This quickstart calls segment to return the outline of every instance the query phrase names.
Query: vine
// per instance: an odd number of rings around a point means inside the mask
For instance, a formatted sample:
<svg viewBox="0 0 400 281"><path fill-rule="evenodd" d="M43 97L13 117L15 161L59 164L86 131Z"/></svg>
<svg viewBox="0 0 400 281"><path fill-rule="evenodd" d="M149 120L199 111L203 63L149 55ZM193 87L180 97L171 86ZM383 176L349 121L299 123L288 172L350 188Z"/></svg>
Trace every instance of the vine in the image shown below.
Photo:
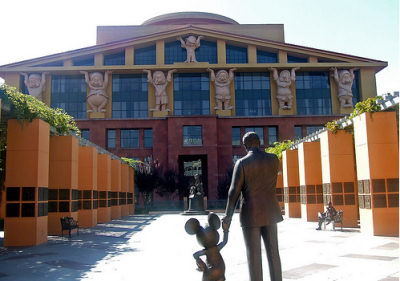
<svg viewBox="0 0 400 281"><path fill-rule="evenodd" d="M274 142L273 146L267 148L264 150L268 153L271 153L276 155L280 160L282 156L282 152L288 149L294 143L290 140L285 140L281 142Z"/></svg>

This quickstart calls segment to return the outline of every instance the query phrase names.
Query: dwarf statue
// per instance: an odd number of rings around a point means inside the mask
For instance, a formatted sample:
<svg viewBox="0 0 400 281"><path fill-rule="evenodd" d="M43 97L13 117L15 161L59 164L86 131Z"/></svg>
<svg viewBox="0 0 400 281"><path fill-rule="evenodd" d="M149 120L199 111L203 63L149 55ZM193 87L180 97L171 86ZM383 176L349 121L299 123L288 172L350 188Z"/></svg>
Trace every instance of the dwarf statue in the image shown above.
<svg viewBox="0 0 400 281"><path fill-rule="evenodd" d="M292 93L290 87L292 83L292 81L295 81L295 71L299 69L300 68L292 68L290 73L288 70L283 70L279 73L278 77L278 72L276 68L271 68L268 69L272 71L273 71L273 78L276 83L278 88L277 91L277 99L279 103L280 109L288 110L292 108L292 97L293 99Z"/></svg>
<svg viewBox="0 0 400 281"><path fill-rule="evenodd" d="M211 74L210 78L212 82L214 82L216 93L216 102L217 106L214 108L218 110L224 110L222 109L228 110L233 108L230 104L231 97L230 92L230 85L234 79L234 75L233 73L236 69L237 68L233 68L229 70L229 75L226 70L222 70L218 71L216 75L215 74L213 70L209 68L208 70Z"/></svg>
<svg viewBox="0 0 400 281"><path fill-rule="evenodd" d="M172 78L172 73L176 72L176 69L172 69L174 70L169 70L166 78L165 75L162 71L155 71L152 76L150 70L144 70L142 71L147 73L147 76L148 82L152 84L155 90L156 106L152 109L149 110L152 111L169 111L171 110L167 108L168 104L168 96L166 92L166 88L169 82L171 82Z"/></svg>
<svg viewBox="0 0 400 281"><path fill-rule="evenodd" d="M30 95L36 98L41 101L43 101L43 99L42 95L44 91L45 87L45 81L46 83L45 77L47 73L43 72L41 75L37 74L32 74L28 75L27 73L22 73L23 76L24 74L24 83L28 90L29 94Z"/></svg>
<svg viewBox="0 0 400 281"><path fill-rule="evenodd" d="M103 80L103 74L96 72L90 73L83 71L80 72L85 75L85 79L86 83L90 89L87 96L87 101L91 109L86 112L104 112L106 111L105 107L107 103L108 99L107 95L106 90L108 83L108 75L111 74L111 71L106 71Z"/></svg>
<svg viewBox="0 0 400 281"><path fill-rule="evenodd" d="M352 91L352 87L354 79L354 71L358 69L357 68L353 68L349 70L342 70L338 71L336 67L329 69L332 71L331 75L334 79L338 87L338 97L340 104L342 108L351 108L353 107L353 103L352 98L353 98Z"/></svg>
<svg viewBox="0 0 400 281"><path fill-rule="evenodd" d="M191 35L186 38L185 41L180 37L176 38L181 42L181 47L186 49L187 54L187 58L185 62L185 63L196 62L197 62L195 55L195 49L199 47L200 45L200 39L204 38L202 37L204 36L198 36L196 40L196 37Z"/></svg>

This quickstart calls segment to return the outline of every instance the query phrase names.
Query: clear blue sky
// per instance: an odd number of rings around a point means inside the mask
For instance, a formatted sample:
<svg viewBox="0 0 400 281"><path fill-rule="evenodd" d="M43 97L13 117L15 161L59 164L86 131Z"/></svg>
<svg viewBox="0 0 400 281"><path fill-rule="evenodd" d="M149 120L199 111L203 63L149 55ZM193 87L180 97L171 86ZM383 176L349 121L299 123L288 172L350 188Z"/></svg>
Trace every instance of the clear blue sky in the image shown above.
<svg viewBox="0 0 400 281"><path fill-rule="evenodd" d="M285 25L285 41L289 43L386 61L390 63L388 67L377 74L378 94L400 90L399 41L399 7L398 0L257 0L240 1L236 0L201 0L193 1L171 0L166 1L98 0L72 0L68 1L40 0L1 0L0 5L1 14L0 19L0 65L37 57L94 45L96 38L96 25L139 25L149 18L170 12L195 11L217 13L231 18L242 24L255 24L278 23Z"/></svg>

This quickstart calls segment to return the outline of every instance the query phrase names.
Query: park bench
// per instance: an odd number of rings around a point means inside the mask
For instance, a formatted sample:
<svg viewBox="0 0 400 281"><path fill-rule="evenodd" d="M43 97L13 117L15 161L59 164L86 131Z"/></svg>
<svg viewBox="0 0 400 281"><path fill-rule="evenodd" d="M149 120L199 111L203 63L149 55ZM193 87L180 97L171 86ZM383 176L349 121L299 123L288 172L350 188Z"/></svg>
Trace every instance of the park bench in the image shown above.
<svg viewBox="0 0 400 281"><path fill-rule="evenodd" d="M75 220L71 217L61 217L60 219L62 231L62 237L63 235L64 230L68 230L69 234L69 238L71 238L71 230L76 229L77 229L77 235L79 235L79 228L78 221Z"/></svg>
<svg viewBox="0 0 400 281"><path fill-rule="evenodd" d="M333 230L335 230L335 225L336 223L340 223L341 225L341 231L343 228L343 212L342 210L338 210L336 214L333 218L327 218L329 217L324 218L323 224L324 230L326 229L326 225L329 225L327 224L332 223Z"/></svg>

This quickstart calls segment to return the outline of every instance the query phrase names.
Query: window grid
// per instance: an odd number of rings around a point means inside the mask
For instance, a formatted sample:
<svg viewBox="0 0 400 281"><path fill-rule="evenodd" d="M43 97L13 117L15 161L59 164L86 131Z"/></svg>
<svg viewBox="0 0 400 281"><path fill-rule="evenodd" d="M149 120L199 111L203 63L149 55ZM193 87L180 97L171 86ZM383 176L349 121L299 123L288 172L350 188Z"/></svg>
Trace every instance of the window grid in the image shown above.
<svg viewBox="0 0 400 281"><path fill-rule="evenodd" d="M155 65L156 63L156 47L155 45L147 47L135 49L134 54L134 64L137 65Z"/></svg>
<svg viewBox="0 0 400 281"><path fill-rule="evenodd" d="M184 115L206 115L210 114L209 80L209 73L179 73L174 75L174 114L179 116Z"/></svg>
<svg viewBox="0 0 400 281"><path fill-rule="evenodd" d="M354 71L354 79L352 87L352 91L353 97L352 99L353 103L353 107L360 101L359 86L359 71Z"/></svg>
<svg viewBox="0 0 400 281"><path fill-rule="evenodd" d="M295 56L287 55L287 59L288 63L307 63L308 61L308 59L307 58L299 57Z"/></svg>
<svg viewBox="0 0 400 281"><path fill-rule="evenodd" d="M104 55L104 65L125 65L125 51L123 51L119 53L107 54L109 55Z"/></svg>
<svg viewBox="0 0 400 281"><path fill-rule="evenodd" d="M116 130L114 129L107 129L107 148L110 148L115 149L116 147Z"/></svg>
<svg viewBox="0 0 400 281"><path fill-rule="evenodd" d="M183 126L183 146L201 146L202 144L202 126Z"/></svg>
<svg viewBox="0 0 400 281"><path fill-rule="evenodd" d="M295 140L302 139L303 137L302 126L294 126L294 136Z"/></svg>
<svg viewBox="0 0 400 281"><path fill-rule="evenodd" d="M332 115L331 97L330 82L329 76L329 72L299 72L296 76L296 89L297 111L299 115Z"/></svg>
<svg viewBox="0 0 400 281"><path fill-rule="evenodd" d="M66 111L70 115L77 119L82 119L86 118L86 102L87 88L84 77L83 75L74 76L58 75L52 75L51 92L51 107L56 108L60 108Z"/></svg>
<svg viewBox="0 0 400 281"><path fill-rule="evenodd" d="M271 126L269 127L268 128L268 142L270 146L274 144L274 143L278 141L278 128L275 126Z"/></svg>
<svg viewBox="0 0 400 281"><path fill-rule="evenodd" d="M144 129L144 147L147 148L152 148L153 146L153 130L151 129Z"/></svg>
<svg viewBox="0 0 400 281"><path fill-rule="evenodd" d="M122 129L120 130L121 134L121 148L139 148L139 129Z"/></svg>
<svg viewBox="0 0 400 281"><path fill-rule="evenodd" d="M324 126L320 126L316 125L317 126L307 126L306 129L306 134L309 135L324 128Z"/></svg>
<svg viewBox="0 0 400 281"><path fill-rule="evenodd" d="M247 48L230 45L226 45L226 63L230 64L235 63L248 63L247 50Z"/></svg>
<svg viewBox="0 0 400 281"><path fill-rule="evenodd" d="M92 57L82 58L77 58L73 59L72 64L73 62L73 66L93 66L94 64L94 56L90 56Z"/></svg>
<svg viewBox="0 0 400 281"><path fill-rule="evenodd" d="M217 44L216 42L201 40L200 43L200 47L195 50L196 60L200 62L208 62L211 64L217 64ZM184 62L187 57L186 50L180 46L182 44L178 41L173 41L171 42L165 43L165 59L164 57L165 64L172 64L175 62Z"/></svg>
<svg viewBox="0 0 400 281"><path fill-rule="evenodd" d="M245 133L251 132L255 132L258 136L260 140L260 145L264 145L264 128L262 127L245 127Z"/></svg>
<svg viewBox="0 0 400 281"><path fill-rule="evenodd" d="M262 116L271 115L271 101L270 80L269 73L263 73L259 72L249 73L237 72L235 75L235 107L237 116Z"/></svg>
<svg viewBox="0 0 400 281"><path fill-rule="evenodd" d="M278 61L277 54L275 53L264 51L257 49L257 63L277 63Z"/></svg>
<svg viewBox="0 0 400 281"><path fill-rule="evenodd" d="M144 74L117 74L113 75L112 86L113 97L112 102L112 118L135 118L148 117L148 85L147 80Z"/></svg>
<svg viewBox="0 0 400 281"><path fill-rule="evenodd" d="M232 146L240 146L241 144L241 134L240 127L232 127Z"/></svg>

